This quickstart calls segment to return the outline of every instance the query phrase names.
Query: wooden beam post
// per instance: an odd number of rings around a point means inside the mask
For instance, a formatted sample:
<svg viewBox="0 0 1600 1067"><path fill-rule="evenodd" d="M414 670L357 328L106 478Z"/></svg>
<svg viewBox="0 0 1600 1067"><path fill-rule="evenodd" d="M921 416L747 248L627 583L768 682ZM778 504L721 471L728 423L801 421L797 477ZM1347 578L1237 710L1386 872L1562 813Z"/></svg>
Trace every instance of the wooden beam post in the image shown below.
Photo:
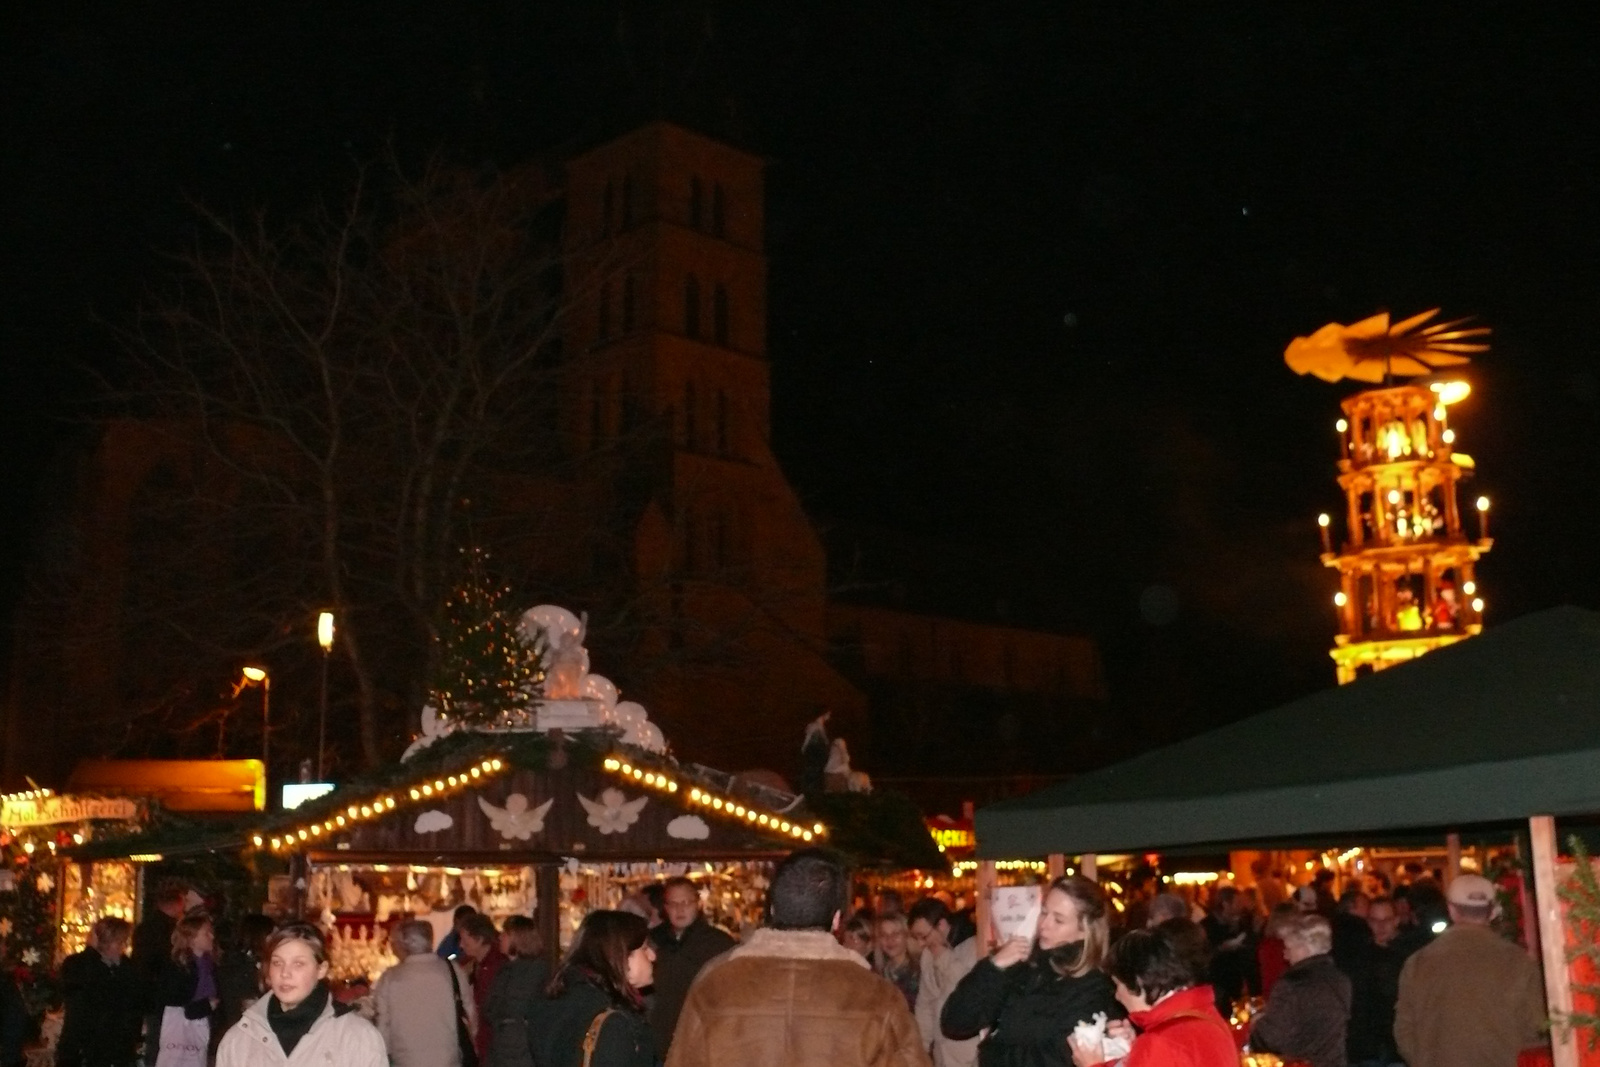
<svg viewBox="0 0 1600 1067"><path fill-rule="evenodd" d="M1083 853L1080 858L1080 875L1092 881L1098 882L1099 878L1096 853Z"/></svg>
<svg viewBox="0 0 1600 1067"><path fill-rule="evenodd" d="M986 955L995 947L991 919L991 893L997 886L997 873L994 860L980 860L974 872L975 902L975 921L977 928L978 947L981 955Z"/></svg>
<svg viewBox="0 0 1600 1067"><path fill-rule="evenodd" d="M1447 835L1447 861L1444 873L1444 883L1443 888L1447 889L1460 872L1462 852L1460 833L1452 832Z"/></svg>
<svg viewBox="0 0 1600 1067"><path fill-rule="evenodd" d="M1064 854L1058 853L1052 853L1047 858L1047 876L1052 883L1065 875L1066 863Z"/></svg>
<svg viewBox="0 0 1600 1067"><path fill-rule="evenodd" d="M1566 938L1560 900L1557 891L1557 846L1554 817L1550 816L1533 816L1529 821L1535 891L1548 1013L1556 1020L1570 1015L1573 1005L1570 975L1565 955ZM1558 1024L1552 1027L1551 1040L1554 1067L1578 1067L1579 1060L1575 1037L1570 1027Z"/></svg>
<svg viewBox="0 0 1600 1067"><path fill-rule="evenodd" d="M560 911L560 868L552 864L543 864L535 867L535 892L536 906L534 918L545 944L546 959L559 960L563 954L560 945L561 916Z"/></svg>

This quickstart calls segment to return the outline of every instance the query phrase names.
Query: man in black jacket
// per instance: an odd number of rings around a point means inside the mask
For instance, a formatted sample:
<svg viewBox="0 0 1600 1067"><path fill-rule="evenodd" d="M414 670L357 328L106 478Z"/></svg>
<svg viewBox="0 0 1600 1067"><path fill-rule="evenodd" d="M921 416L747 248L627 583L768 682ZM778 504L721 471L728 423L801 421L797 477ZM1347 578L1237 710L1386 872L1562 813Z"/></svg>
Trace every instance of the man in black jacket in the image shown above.
<svg viewBox="0 0 1600 1067"><path fill-rule="evenodd" d="M698 887L689 878L677 877L665 882L663 888L663 908L665 920L650 931L650 939L655 948L654 993L648 1016L659 1058L665 1059L690 985L706 962L735 946L734 939L724 931L710 924L701 913Z"/></svg>
<svg viewBox="0 0 1600 1067"><path fill-rule="evenodd" d="M1312 913L1287 917L1279 926L1289 967L1274 985L1265 1009L1253 1019L1250 1044L1254 1050L1274 1052L1286 1060L1305 1060L1314 1067L1346 1067L1346 1038L1352 998L1350 979L1340 971L1329 954L1332 947L1332 929L1326 917Z"/></svg>
<svg viewBox="0 0 1600 1067"><path fill-rule="evenodd" d="M172 956L172 936L185 910L186 887L177 883L168 883L160 888L155 896L155 907L134 930L130 962L140 987L146 994L145 1032L147 1036L159 1033L163 1010L160 1000L154 993ZM155 1041L146 1039L144 1051L144 1063L153 1067L159 1050Z"/></svg>

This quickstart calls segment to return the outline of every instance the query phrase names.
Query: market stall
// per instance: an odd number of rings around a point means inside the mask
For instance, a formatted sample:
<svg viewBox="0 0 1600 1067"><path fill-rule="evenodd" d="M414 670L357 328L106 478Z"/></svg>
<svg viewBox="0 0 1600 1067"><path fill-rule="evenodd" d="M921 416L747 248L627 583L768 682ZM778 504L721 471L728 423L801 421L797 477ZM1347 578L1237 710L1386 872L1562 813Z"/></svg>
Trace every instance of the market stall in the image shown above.
<svg viewBox="0 0 1600 1067"><path fill-rule="evenodd" d="M1110 850L1357 847L1425 832L1446 848L1445 878L1453 874L1470 835L1508 848L1520 831L1529 843L1521 858L1536 877L1538 932L1552 1012L1570 1012L1571 988L1563 947L1568 937L1557 897L1556 817L1594 816L1600 806L1600 613L1565 607L1530 615L1416 660L1025 797L992 805L976 813L979 860L1016 855L1092 855ZM1557 1064L1576 1064L1578 1043L1566 1027L1555 1030Z"/></svg>

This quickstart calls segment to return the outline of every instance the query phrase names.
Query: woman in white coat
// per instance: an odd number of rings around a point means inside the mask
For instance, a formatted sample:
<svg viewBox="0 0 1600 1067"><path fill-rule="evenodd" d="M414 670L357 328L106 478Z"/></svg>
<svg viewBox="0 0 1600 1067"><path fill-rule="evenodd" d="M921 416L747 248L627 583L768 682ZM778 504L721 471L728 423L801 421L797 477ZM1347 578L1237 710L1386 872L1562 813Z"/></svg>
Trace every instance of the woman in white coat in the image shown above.
<svg viewBox="0 0 1600 1067"><path fill-rule="evenodd" d="M384 1043L376 1028L352 1011L334 1003L325 981L328 965L325 941L315 928L306 924L290 924L276 931L266 944L269 994L256 1001L222 1039L216 1062L217 1067L324 1067L388 1067Z"/></svg>

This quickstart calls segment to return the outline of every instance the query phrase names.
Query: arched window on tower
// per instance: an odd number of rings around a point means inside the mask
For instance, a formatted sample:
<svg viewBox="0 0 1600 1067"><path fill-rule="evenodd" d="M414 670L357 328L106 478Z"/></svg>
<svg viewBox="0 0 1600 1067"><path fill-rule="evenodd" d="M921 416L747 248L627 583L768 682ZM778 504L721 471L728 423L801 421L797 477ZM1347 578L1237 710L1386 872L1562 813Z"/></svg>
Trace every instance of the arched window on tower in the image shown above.
<svg viewBox="0 0 1600 1067"><path fill-rule="evenodd" d="M700 291L698 281L694 275L688 275L684 284L684 332L688 337L696 339L700 338Z"/></svg>
<svg viewBox="0 0 1600 1067"><path fill-rule="evenodd" d="M636 220L635 187L633 175L630 173L625 175L622 183L621 228L625 230L631 228Z"/></svg>
<svg viewBox="0 0 1600 1067"><path fill-rule="evenodd" d="M713 186L711 210L711 229L714 236L719 237L725 237L726 221L726 200L723 188L719 182Z"/></svg>
<svg viewBox="0 0 1600 1067"><path fill-rule="evenodd" d="M685 448L691 451L697 450L697 397L693 381L685 383L684 391L682 443Z"/></svg>
<svg viewBox="0 0 1600 1067"><path fill-rule="evenodd" d="M596 339L600 342L604 342L609 338L611 330L611 291L609 282L602 284L598 296Z"/></svg>
<svg viewBox="0 0 1600 1067"><path fill-rule="evenodd" d="M631 333L635 327L636 305L636 285L634 277L630 274L625 277L623 282L621 315L622 323L622 332L626 334Z"/></svg>
<svg viewBox="0 0 1600 1067"><path fill-rule="evenodd" d="M604 188L602 203L601 224L601 236L607 236L612 232L615 213L615 190L614 183L608 178Z"/></svg>
<svg viewBox="0 0 1600 1067"><path fill-rule="evenodd" d="M703 209L703 193L702 184L697 175L690 178L688 212L690 227L696 230L700 230L704 228Z"/></svg>
<svg viewBox="0 0 1600 1067"><path fill-rule="evenodd" d="M718 454L725 456L730 455L730 415L728 398L726 392L719 390L716 397L715 417L716 447Z"/></svg>
<svg viewBox="0 0 1600 1067"><path fill-rule="evenodd" d="M729 301L726 287L721 283L717 283L714 288L713 297L713 333L715 341L719 346L725 347L729 346Z"/></svg>

